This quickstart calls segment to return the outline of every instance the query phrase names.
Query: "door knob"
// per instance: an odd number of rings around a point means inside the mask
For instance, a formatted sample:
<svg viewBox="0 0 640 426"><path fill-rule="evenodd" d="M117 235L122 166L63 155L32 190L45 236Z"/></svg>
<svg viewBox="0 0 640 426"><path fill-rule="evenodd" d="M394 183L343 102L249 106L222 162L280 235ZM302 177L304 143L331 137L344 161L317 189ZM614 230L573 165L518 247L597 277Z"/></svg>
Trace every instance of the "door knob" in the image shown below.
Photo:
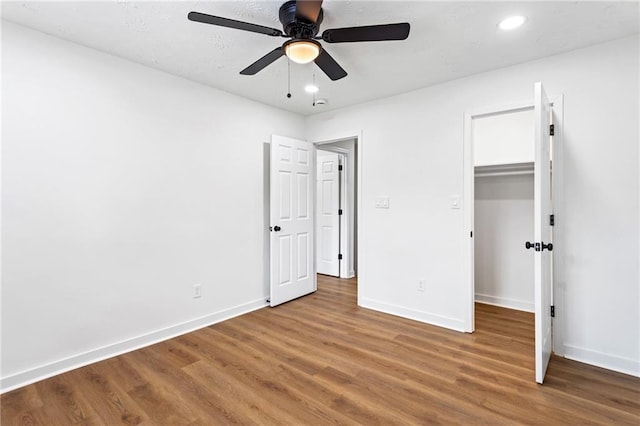
<svg viewBox="0 0 640 426"><path fill-rule="evenodd" d="M528 249L534 248L535 251L542 251L546 249L549 251L553 251L553 245L552 243L546 244L544 242L540 243L532 243L527 241L526 243L525 241L525 248Z"/></svg>
<svg viewBox="0 0 640 426"><path fill-rule="evenodd" d="M281 230L281 227L276 225L276 226L273 227L273 229L276 233L277 232Z"/></svg>

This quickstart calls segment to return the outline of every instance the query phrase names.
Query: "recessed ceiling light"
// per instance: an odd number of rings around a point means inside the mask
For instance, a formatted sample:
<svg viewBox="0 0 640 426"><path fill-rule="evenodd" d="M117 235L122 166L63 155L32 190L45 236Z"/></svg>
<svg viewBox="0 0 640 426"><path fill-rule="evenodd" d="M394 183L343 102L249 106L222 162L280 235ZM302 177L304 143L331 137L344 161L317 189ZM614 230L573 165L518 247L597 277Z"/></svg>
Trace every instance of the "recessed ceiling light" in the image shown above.
<svg viewBox="0 0 640 426"><path fill-rule="evenodd" d="M507 18L506 18L500 22L498 26L502 30L506 31L515 29L521 26L526 22L526 18L523 16L512 16Z"/></svg>
<svg viewBox="0 0 640 426"><path fill-rule="evenodd" d="M305 91L308 93L314 93L318 92L319 88L316 86L312 84L308 84L310 85L305 86Z"/></svg>

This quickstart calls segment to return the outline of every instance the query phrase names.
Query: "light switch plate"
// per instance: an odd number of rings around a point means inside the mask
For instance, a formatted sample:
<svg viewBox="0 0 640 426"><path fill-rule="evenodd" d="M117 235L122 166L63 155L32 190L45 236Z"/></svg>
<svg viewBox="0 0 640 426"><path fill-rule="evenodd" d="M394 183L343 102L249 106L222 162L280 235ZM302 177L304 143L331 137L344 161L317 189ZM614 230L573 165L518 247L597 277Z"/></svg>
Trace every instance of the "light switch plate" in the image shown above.
<svg viewBox="0 0 640 426"><path fill-rule="evenodd" d="M451 201L450 201L452 210L453 209L460 209L461 207L461 199L460 195L455 194L451 196Z"/></svg>

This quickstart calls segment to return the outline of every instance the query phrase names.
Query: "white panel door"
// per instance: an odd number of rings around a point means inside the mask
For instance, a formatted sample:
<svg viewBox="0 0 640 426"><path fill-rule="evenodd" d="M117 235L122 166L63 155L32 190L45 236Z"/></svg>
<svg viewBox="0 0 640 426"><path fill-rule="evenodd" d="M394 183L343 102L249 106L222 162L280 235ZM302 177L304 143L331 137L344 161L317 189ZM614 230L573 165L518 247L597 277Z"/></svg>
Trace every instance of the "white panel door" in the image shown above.
<svg viewBox="0 0 640 426"><path fill-rule="evenodd" d="M314 259L314 179L315 149L313 144L304 141L272 135L271 148L270 197L271 258L270 305L274 306L316 291L316 277Z"/></svg>
<svg viewBox="0 0 640 426"><path fill-rule="evenodd" d="M339 154L329 152L317 151L317 217L316 236L317 240L316 251L316 257L317 273L338 277L340 264L338 255L340 251L340 218L339 214L340 198Z"/></svg>
<svg viewBox="0 0 640 426"><path fill-rule="evenodd" d="M534 107L535 111L535 154L534 177L534 252L535 324L535 364L536 382L543 383L544 378L550 358L552 348L551 321L551 289L552 267L551 258L552 250L551 229L549 220L551 213L551 154L550 145L551 141L550 130L551 105L541 83L536 83Z"/></svg>

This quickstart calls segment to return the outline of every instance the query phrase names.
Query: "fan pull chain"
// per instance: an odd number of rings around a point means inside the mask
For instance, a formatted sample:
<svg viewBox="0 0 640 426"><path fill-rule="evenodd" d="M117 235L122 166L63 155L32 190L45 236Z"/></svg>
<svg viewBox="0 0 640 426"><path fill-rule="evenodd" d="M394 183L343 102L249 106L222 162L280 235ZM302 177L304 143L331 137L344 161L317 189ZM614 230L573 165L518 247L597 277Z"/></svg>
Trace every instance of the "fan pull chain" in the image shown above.
<svg viewBox="0 0 640 426"><path fill-rule="evenodd" d="M313 86L316 86L315 79L315 65L312 65L313 69L312 80ZM312 106L316 107L316 93L314 90L313 95L313 101Z"/></svg>
<svg viewBox="0 0 640 426"><path fill-rule="evenodd" d="M287 56L288 72L288 85L287 98L291 98L290 81L290 69L291 61Z"/></svg>

